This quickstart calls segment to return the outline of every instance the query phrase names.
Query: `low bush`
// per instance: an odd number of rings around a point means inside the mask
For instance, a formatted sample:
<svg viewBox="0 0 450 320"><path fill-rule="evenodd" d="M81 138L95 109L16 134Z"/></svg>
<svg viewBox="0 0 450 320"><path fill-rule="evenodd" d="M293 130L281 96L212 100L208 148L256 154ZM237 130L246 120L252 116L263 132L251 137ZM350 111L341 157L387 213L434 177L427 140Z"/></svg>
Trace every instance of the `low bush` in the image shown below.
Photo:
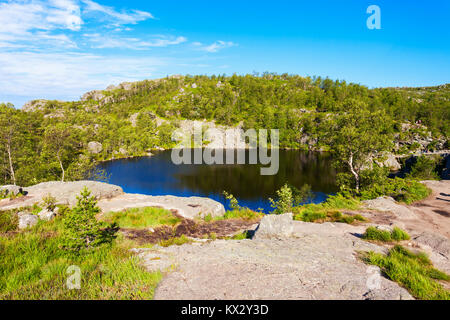
<svg viewBox="0 0 450 320"><path fill-rule="evenodd" d="M409 240L410 238L409 234L401 229L397 227L394 227L392 231L384 230L377 229L376 227L370 227L366 229L366 231L363 236L363 239L377 241L387 242L396 241Z"/></svg>
<svg viewBox="0 0 450 320"><path fill-rule="evenodd" d="M361 200L365 200L374 199L383 196L388 196L392 197L396 200L408 204L421 200L427 197L431 194L431 190L421 183L415 180L407 179L396 178L394 179L388 179L386 183L374 184L368 187L361 191L360 198Z"/></svg>
<svg viewBox="0 0 450 320"><path fill-rule="evenodd" d="M405 176L408 178L424 180L438 180L439 176L436 169L439 164L440 160L441 159L433 157L427 156L421 156L416 159L415 163L411 167L411 171Z"/></svg>

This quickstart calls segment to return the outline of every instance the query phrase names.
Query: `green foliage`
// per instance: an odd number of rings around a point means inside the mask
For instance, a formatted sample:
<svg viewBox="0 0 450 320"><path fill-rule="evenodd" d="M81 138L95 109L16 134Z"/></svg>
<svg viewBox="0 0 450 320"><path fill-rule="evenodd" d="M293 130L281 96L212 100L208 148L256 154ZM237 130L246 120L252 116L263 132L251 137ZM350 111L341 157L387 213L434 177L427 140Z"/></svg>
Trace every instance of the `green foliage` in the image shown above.
<svg viewBox="0 0 450 320"><path fill-rule="evenodd" d="M144 228L155 227L163 225L175 225L181 221L181 219L173 215L170 211L164 209L158 208L147 207L143 208L137 208L129 209L119 212L112 212L105 214L102 218L102 220L118 225L121 228L135 228L139 229Z"/></svg>
<svg viewBox="0 0 450 320"><path fill-rule="evenodd" d="M408 179L402 179L397 177L394 179L388 179L379 183L375 183L361 191L360 196L362 200L374 199L381 196L392 196L395 200L409 204L421 200L427 197L431 194L431 190L421 183L417 181Z"/></svg>
<svg viewBox="0 0 450 320"><path fill-rule="evenodd" d="M53 211L56 207L57 199L50 194L48 194L42 198L42 206L46 209L50 211Z"/></svg>
<svg viewBox="0 0 450 320"><path fill-rule="evenodd" d="M382 230L378 229L375 227L370 227L366 229L366 231L363 236L363 239L377 241L386 242L397 241L408 240L411 238L410 237L407 232L397 227L394 227L392 231Z"/></svg>
<svg viewBox="0 0 450 320"><path fill-rule="evenodd" d="M391 235L392 239L396 241L409 240L410 238L409 234L405 231L397 227L394 227L391 233Z"/></svg>
<svg viewBox="0 0 450 320"><path fill-rule="evenodd" d="M244 231L244 232L237 234L229 238L229 240L242 240L249 239L251 238L249 233L248 231Z"/></svg>
<svg viewBox="0 0 450 320"><path fill-rule="evenodd" d="M91 249L105 243L111 242L113 235L109 232L114 230L115 226L111 226L106 230L102 230L102 224L96 220L96 214L100 211L96 204L97 204L95 198L90 196L90 191L85 187L77 198L77 205L68 214L64 215L64 222L63 247L78 255L82 249Z"/></svg>
<svg viewBox="0 0 450 320"><path fill-rule="evenodd" d="M224 195L226 199L230 201L230 207L234 210L239 210L242 208L239 205L238 201L233 195L228 193L225 191L223 191L223 195Z"/></svg>
<svg viewBox="0 0 450 320"><path fill-rule="evenodd" d="M435 280L450 281L450 276L434 268L429 259L425 254L421 253L415 254L406 249L401 246L396 246L390 250L387 256L382 254L371 252L365 254L364 259L366 263L378 266L390 279L402 285L416 298L424 300L450 300L450 292Z"/></svg>
<svg viewBox="0 0 450 320"><path fill-rule="evenodd" d="M438 172L437 174L436 169L440 159L427 156L421 156L416 159L416 161L411 168L411 173L407 174L407 178L417 179L422 180L439 180Z"/></svg>
<svg viewBox="0 0 450 320"><path fill-rule="evenodd" d="M280 190L276 191L277 196L277 200L272 200L274 199L269 198L270 203L271 201L271 206L275 210L271 213L274 214L282 214L292 212L292 210L294 202L294 197L292 191L292 190L286 183Z"/></svg>
<svg viewBox="0 0 450 320"><path fill-rule="evenodd" d="M161 240L158 244L163 247L168 247L174 245L180 246L184 244L193 242L194 241L190 239L184 235L183 235L179 237L173 237L167 240Z"/></svg>
<svg viewBox="0 0 450 320"><path fill-rule="evenodd" d="M216 219L237 219L248 220L250 221L259 219L263 217L264 213L256 211L251 210L247 208L242 208L238 210L227 211L224 215L223 217L219 217Z"/></svg>
<svg viewBox="0 0 450 320"><path fill-rule="evenodd" d="M360 201L342 193L338 193L337 195L331 196L324 202L319 204L309 204L298 206L293 208L294 216L294 220L297 220L307 222L338 222L350 224L354 223L355 221L366 221L365 218L358 214L356 215L342 214L341 210L356 210L360 208Z"/></svg>

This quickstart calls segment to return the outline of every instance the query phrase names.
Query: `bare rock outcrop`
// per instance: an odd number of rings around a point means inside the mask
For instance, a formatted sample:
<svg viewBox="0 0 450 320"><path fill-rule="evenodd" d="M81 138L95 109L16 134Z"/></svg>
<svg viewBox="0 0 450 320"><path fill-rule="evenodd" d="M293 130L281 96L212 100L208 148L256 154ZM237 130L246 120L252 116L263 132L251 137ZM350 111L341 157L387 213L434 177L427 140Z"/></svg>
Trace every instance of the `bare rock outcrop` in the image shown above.
<svg viewBox="0 0 450 320"><path fill-rule="evenodd" d="M413 211L404 206L400 205L391 197L380 197L376 199L363 201L363 204L369 209L381 211L390 212L399 218L404 219L415 219L416 217Z"/></svg>
<svg viewBox="0 0 450 320"><path fill-rule="evenodd" d="M97 154L101 153L103 149L103 145L100 143L95 141L91 141L90 143L89 141L87 148L88 146L88 151L93 154Z"/></svg>
<svg viewBox="0 0 450 320"><path fill-rule="evenodd" d="M0 210L7 210L30 206L36 203L41 203L43 198L49 195L56 198L57 204L62 204L72 206L76 205L77 200L76 198L86 186L91 191L91 195L96 197L98 200L116 197L124 193L121 187L104 183L93 181L77 181L75 182L45 182L29 187L23 189L26 194L26 196L18 198L13 201L5 202L0 205Z"/></svg>
<svg viewBox="0 0 450 320"><path fill-rule="evenodd" d="M154 298L158 300L178 299L183 300L203 300L226 299L233 300L260 299L291 300L308 299L318 300L323 299L412 299L411 295L402 287L382 276L378 268L366 265L358 256L359 251L387 252L385 248L361 240L353 234L361 232L358 227L342 226L332 224L320 225L301 223L294 221L294 236L286 239L228 240L220 240L209 242L199 242L165 248L156 246L150 249L135 249L143 264L149 270L160 270L167 273L156 290ZM317 233L323 226L326 231Z"/></svg>

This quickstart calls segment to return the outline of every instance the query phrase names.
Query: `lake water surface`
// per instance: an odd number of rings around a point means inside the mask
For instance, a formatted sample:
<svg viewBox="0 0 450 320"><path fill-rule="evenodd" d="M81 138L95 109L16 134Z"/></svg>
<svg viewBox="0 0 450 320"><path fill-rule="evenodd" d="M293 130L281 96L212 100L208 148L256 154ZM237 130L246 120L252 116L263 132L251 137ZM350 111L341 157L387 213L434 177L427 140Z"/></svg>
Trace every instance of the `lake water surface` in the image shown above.
<svg viewBox="0 0 450 320"><path fill-rule="evenodd" d="M315 194L314 203L325 201L327 195L337 192L337 188L335 179L336 173L332 167L330 155L325 153L299 151L295 150L279 150L280 161L278 174L273 176L260 176L260 165L174 165L171 160L171 151L161 151L150 157L115 160L102 163L100 167L110 176L108 183L121 186L125 192L153 195L198 196L208 197L223 203L228 210L228 202L224 197L222 193L226 191L234 195L238 200L240 205L255 210L261 208L267 213L272 210L268 198L275 198L275 192L287 183L299 188L306 184L310 185Z"/></svg>

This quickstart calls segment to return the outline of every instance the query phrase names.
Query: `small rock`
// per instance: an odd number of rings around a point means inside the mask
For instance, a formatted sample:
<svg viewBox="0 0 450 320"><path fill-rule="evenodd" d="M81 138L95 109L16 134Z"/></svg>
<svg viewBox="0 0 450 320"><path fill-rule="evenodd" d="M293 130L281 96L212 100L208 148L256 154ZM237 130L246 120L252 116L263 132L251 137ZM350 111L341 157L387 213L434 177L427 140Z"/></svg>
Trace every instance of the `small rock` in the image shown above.
<svg viewBox="0 0 450 320"><path fill-rule="evenodd" d="M98 154L103 151L103 147L101 143L94 141L92 141L88 143L88 150L93 154Z"/></svg>
<svg viewBox="0 0 450 320"><path fill-rule="evenodd" d="M17 215L19 216L19 222L18 226L20 230L35 226L38 222L39 218L35 215L22 213L22 214Z"/></svg>
<svg viewBox="0 0 450 320"><path fill-rule="evenodd" d="M293 213L285 213L287 214L277 215L272 214L264 216L254 234L253 239L279 239L288 238L292 236L294 231L293 220Z"/></svg>
<svg viewBox="0 0 450 320"><path fill-rule="evenodd" d="M55 218L56 217L56 213L52 211L45 209L38 213L38 215L40 219L45 221L49 221Z"/></svg>

